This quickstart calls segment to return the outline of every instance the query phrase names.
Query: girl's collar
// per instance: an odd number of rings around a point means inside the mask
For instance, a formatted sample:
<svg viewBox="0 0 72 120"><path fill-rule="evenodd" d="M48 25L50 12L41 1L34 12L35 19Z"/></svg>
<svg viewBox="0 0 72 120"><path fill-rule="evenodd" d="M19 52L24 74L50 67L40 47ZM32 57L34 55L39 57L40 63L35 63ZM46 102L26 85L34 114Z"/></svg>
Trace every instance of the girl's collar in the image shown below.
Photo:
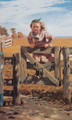
<svg viewBox="0 0 72 120"><path fill-rule="evenodd" d="M31 34L32 36L39 39L44 37L44 31L42 29L39 34L35 35L32 30Z"/></svg>
<svg viewBox="0 0 72 120"><path fill-rule="evenodd" d="M41 32L41 31L37 34L36 34L32 31L35 36L39 35Z"/></svg>

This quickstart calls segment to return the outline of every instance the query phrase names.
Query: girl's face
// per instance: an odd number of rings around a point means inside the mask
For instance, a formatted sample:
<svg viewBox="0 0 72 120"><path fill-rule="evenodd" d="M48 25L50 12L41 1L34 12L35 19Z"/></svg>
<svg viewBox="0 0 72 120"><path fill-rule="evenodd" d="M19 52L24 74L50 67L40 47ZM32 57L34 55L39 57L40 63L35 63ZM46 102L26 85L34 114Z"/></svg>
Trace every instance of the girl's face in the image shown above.
<svg viewBox="0 0 72 120"><path fill-rule="evenodd" d="M32 23L32 24L31 28L35 35L36 35L40 32L41 28L40 23Z"/></svg>

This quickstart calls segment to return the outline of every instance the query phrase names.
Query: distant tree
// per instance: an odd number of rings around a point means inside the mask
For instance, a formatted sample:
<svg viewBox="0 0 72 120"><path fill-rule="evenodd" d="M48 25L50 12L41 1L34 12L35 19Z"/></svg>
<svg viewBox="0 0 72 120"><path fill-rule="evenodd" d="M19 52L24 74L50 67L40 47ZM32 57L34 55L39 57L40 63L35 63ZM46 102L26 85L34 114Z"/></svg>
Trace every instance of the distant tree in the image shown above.
<svg viewBox="0 0 72 120"><path fill-rule="evenodd" d="M10 29L12 33L15 33L16 31L16 29L14 28L12 28Z"/></svg>
<svg viewBox="0 0 72 120"><path fill-rule="evenodd" d="M4 35L8 36L9 34L8 35L8 30L4 27L0 26L0 34L1 36Z"/></svg>
<svg viewBox="0 0 72 120"><path fill-rule="evenodd" d="M2 28L1 24L0 27L1 28Z"/></svg>
<svg viewBox="0 0 72 120"><path fill-rule="evenodd" d="M0 24L0 34L1 36L2 27Z"/></svg>

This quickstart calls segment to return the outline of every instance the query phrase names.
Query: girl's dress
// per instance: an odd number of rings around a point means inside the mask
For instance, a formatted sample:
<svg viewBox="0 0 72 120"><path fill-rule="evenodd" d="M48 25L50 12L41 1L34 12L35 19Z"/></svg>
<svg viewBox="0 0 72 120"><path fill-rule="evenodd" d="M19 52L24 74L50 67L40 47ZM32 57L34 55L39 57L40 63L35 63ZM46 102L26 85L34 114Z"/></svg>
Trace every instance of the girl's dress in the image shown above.
<svg viewBox="0 0 72 120"><path fill-rule="evenodd" d="M47 45L52 46L53 36L51 34L44 30L41 30L39 34L35 35L32 30L31 33L30 31L28 38L29 43L32 44L34 43L35 45L35 47L43 47L45 43L46 44L49 44ZM50 61L50 62L54 62L54 54L33 54L33 57L39 62L45 62L43 63Z"/></svg>

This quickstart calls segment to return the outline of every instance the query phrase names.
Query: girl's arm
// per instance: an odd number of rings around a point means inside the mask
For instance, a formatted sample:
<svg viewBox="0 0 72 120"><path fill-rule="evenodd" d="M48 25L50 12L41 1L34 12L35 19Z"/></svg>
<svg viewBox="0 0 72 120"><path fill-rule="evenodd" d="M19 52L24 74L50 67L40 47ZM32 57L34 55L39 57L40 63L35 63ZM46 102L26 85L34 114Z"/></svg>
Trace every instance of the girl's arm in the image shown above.
<svg viewBox="0 0 72 120"><path fill-rule="evenodd" d="M35 46L35 42L34 44L33 40L31 36L31 33L29 33L28 40L29 43L31 48L34 48Z"/></svg>
<svg viewBox="0 0 72 120"><path fill-rule="evenodd" d="M52 35L46 31L45 32L45 46L52 46L53 39L54 39Z"/></svg>
<svg viewBox="0 0 72 120"><path fill-rule="evenodd" d="M29 44L32 44L33 42L31 35L31 31L28 36L28 40Z"/></svg>

